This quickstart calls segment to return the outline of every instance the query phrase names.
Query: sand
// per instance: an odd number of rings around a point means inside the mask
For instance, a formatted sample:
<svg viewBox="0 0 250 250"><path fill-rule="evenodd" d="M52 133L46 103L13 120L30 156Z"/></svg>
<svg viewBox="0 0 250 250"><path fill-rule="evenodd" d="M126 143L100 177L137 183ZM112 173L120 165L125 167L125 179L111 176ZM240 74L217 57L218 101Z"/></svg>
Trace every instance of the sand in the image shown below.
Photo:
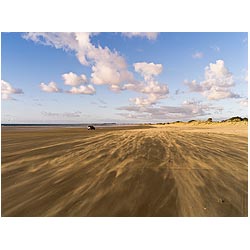
<svg viewBox="0 0 250 250"><path fill-rule="evenodd" d="M236 124L173 124L169 125L108 128L98 128L94 131L89 131L85 128L48 128L2 127L2 216L176 216L248 216L248 151L247 124L240 123Z"/></svg>

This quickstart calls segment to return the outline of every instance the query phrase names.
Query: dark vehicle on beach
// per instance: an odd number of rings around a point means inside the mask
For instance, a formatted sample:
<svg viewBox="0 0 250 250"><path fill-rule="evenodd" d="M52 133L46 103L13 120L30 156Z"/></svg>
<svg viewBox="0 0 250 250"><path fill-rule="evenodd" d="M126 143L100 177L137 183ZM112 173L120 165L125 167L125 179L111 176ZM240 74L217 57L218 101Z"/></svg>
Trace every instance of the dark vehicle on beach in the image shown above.
<svg viewBox="0 0 250 250"><path fill-rule="evenodd" d="M86 128L89 130L95 130L95 127L92 125L90 125Z"/></svg>

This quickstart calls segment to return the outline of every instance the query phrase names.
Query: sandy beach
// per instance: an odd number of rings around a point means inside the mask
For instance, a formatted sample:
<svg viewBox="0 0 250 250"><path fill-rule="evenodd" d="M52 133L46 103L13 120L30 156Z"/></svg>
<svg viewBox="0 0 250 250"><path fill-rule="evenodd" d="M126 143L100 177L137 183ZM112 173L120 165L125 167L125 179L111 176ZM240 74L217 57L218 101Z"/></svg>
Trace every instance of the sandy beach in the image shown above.
<svg viewBox="0 0 250 250"><path fill-rule="evenodd" d="M2 216L177 216L248 216L248 138L247 123L230 123L220 124L214 123L201 125L195 124L180 124L103 128L99 128L94 131L89 131L85 128L41 127L2 127Z"/></svg>

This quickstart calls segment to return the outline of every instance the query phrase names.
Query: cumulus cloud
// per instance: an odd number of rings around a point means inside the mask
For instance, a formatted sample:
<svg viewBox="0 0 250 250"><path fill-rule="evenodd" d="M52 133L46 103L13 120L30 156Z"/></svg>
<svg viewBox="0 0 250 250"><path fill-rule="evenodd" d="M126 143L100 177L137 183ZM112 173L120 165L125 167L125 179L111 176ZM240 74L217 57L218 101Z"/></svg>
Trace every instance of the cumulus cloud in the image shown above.
<svg viewBox="0 0 250 250"><path fill-rule="evenodd" d="M57 84L54 82L49 82L48 84L42 83L40 85L41 90L45 92L52 93L58 93L62 92L72 94L86 94L91 95L95 93L96 91L92 84L84 85L77 86L80 84L85 83L87 82L87 78L85 75L81 75L79 76L74 73L70 72L71 73L63 74L62 77L64 80L64 84L67 85L72 86L72 87L69 91L65 91L57 87Z"/></svg>
<svg viewBox="0 0 250 250"><path fill-rule="evenodd" d="M196 52L191 56L195 59L199 59L203 58L203 53L201 52Z"/></svg>
<svg viewBox="0 0 250 250"><path fill-rule="evenodd" d="M71 90L68 91L68 93L75 94L86 94L91 95L95 93L96 92L95 88L91 85L90 84L88 85L82 85L77 88L78 87L72 87Z"/></svg>
<svg viewBox="0 0 250 250"><path fill-rule="evenodd" d="M190 82L187 80L186 81L185 79L184 84L188 86L190 92L202 92L204 91L203 86L200 86L202 85L196 82L198 81L194 80Z"/></svg>
<svg viewBox="0 0 250 250"><path fill-rule="evenodd" d="M91 66L92 71L91 76L91 83L99 85L105 84L110 85L118 85L124 83L133 79L132 73L128 71L126 62L124 58L116 51L112 51L107 47L95 46L91 41L91 36L96 35L93 33L83 33L74 32L70 33L27 33L23 36L25 39L34 41L35 43L39 43L45 45L63 49L67 51L73 51L78 59L80 63L86 66Z"/></svg>
<svg viewBox="0 0 250 250"><path fill-rule="evenodd" d="M228 89L227 89L220 87L215 87L217 86L213 87L208 91L204 92L204 94L207 98L209 100L217 100L229 98L240 98L240 95L234 93Z"/></svg>
<svg viewBox="0 0 250 250"><path fill-rule="evenodd" d="M196 82L196 80L190 81L192 82L184 81L184 82L189 88L190 92L199 92L205 96L208 100L217 100L229 98L237 98L241 97L237 94L232 92L231 89L235 84L234 82L232 73L226 68L223 60L217 60L215 64L211 63L210 63L208 67L205 68L205 80L199 83Z"/></svg>
<svg viewBox="0 0 250 250"><path fill-rule="evenodd" d="M109 48L105 47L104 49L100 47L93 49L89 55L94 60L94 64L92 67L91 82L98 85L108 84L109 85L118 85L125 82L133 80L133 74L127 70L127 65L125 59L121 56L115 51L110 51Z"/></svg>
<svg viewBox="0 0 250 250"><path fill-rule="evenodd" d="M125 36L130 38L135 37L140 37L144 38L144 37L148 39L149 40L156 40L159 33L157 32L123 32L122 34Z"/></svg>
<svg viewBox="0 0 250 250"><path fill-rule="evenodd" d="M135 71L139 73L143 76L145 81L152 80L153 77L158 75L162 72L163 66L160 64L155 64L151 62L151 63L142 62L138 62L133 64Z"/></svg>
<svg viewBox="0 0 250 250"><path fill-rule="evenodd" d="M42 83L40 83L40 89L45 92L54 93L58 93L63 91L59 88L58 88L56 83L54 82L49 82L48 84Z"/></svg>
<svg viewBox="0 0 250 250"><path fill-rule="evenodd" d="M11 86L11 84L3 80L1 80L1 98L4 100L8 100L13 99L11 95L14 94L23 94L23 93L22 89L14 88Z"/></svg>
<svg viewBox="0 0 250 250"><path fill-rule="evenodd" d="M156 103L160 99L166 97L169 91L167 85L159 83L153 78L161 73L163 68L161 64L156 64L152 63L140 62L134 64L134 70L140 74L144 78L144 82L135 81L133 73L129 71L125 58L116 51L115 50L111 50L107 47L95 46L91 41L91 37L96 34L90 33L26 33L23 38L45 45L63 49L67 51L73 51L81 64L91 67L91 74L90 83L97 85L108 85L110 90L116 92L123 90L132 90L146 95L146 97L139 97L132 100L137 105L148 105ZM91 85L75 87L87 81L87 79L83 76L78 76L72 72L63 75L64 83L74 87L66 93L81 94L91 94L95 93L95 88ZM47 92L59 92L57 86L52 84L46 85L44 84L40 87ZM132 33L128 36L145 36L149 39L153 39L157 37L157 33Z"/></svg>
<svg viewBox="0 0 250 250"><path fill-rule="evenodd" d="M169 91L167 84L161 84L153 78L158 75L162 72L163 68L161 64L148 63L144 62L139 62L141 63L135 63L134 66L135 71L141 74L141 75L144 79L144 81L134 81L123 85L122 90L130 90L138 92L146 95L146 97L141 97L131 98L130 101L136 105L139 106L146 106L154 104L156 104L158 100L165 98Z"/></svg>
<svg viewBox="0 0 250 250"><path fill-rule="evenodd" d="M161 84L154 80L150 80L152 81L140 82L136 81L133 83L126 84L123 86L123 90L131 90L142 93L146 94L150 94L165 95L169 93L169 90L167 85L165 84Z"/></svg>
<svg viewBox="0 0 250 250"><path fill-rule="evenodd" d="M164 84L160 84L156 81L150 81L150 82L143 84L134 84L132 88L132 84L130 84L129 88L126 86L124 86L125 88L137 91L138 92L143 93L147 95L147 97L141 97L131 98L130 101L139 106L146 106L154 104L156 104L158 100L165 98L166 96L169 92L168 86Z"/></svg>
<svg viewBox="0 0 250 250"><path fill-rule="evenodd" d="M153 94L151 94L146 97L147 98L142 97L130 98L130 101L134 103L135 105L140 106L146 106L151 105L156 103L158 99L159 99L157 95Z"/></svg>
<svg viewBox="0 0 250 250"><path fill-rule="evenodd" d="M87 78L86 75L83 74L79 76L76 74L72 72L68 72L70 73L66 73L62 75L62 77L64 80L64 84L66 85L75 86L86 83L87 82Z"/></svg>

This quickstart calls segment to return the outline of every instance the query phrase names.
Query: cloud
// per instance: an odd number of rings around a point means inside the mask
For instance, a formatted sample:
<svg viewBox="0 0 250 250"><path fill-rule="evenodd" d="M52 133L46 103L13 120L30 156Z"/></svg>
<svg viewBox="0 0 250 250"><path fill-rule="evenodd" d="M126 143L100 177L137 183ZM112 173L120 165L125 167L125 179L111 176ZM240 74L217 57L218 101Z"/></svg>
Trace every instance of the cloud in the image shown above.
<svg viewBox="0 0 250 250"><path fill-rule="evenodd" d="M147 98L142 97L130 98L130 101L134 103L135 105L140 106L148 106L154 104L156 104L157 100L161 99L155 94L151 94L146 97Z"/></svg>
<svg viewBox="0 0 250 250"><path fill-rule="evenodd" d="M137 84L131 84L128 86L125 85L124 87L131 90L135 90L136 91L147 95L147 97L141 97L131 98L130 101L139 106L146 106L154 104L156 104L159 99L162 99L166 97L166 96L169 92L168 86L165 84L160 84L156 81L149 81L149 82Z"/></svg>
<svg viewBox="0 0 250 250"><path fill-rule="evenodd" d="M143 76L145 81L152 80L153 77L159 75L162 71L163 67L162 64L155 64L151 62L151 63L142 62L138 62L133 64L134 68L135 71L139 73Z"/></svg>
<svg viewBox="0 0 250 250"><path fill-rule="evenodd" d="M141 97L131 98L130 101L136 105L139 106L147 106L151 105L156 104L158 100L165 98L169 91L167 84L161 84L153 78L158 75L162 72L163 66L160 64L149 63L143 62L139 62L141 63L135 63L134 66L135 71L141 74L141 75L144 79L144 81L138 81L134 80L134 81L123 85L122 90L130 90L138 92L146 95L146 97Z"/></svg>
<svg viewBox="0 0 250 250"><path fill-rule="evenodd" d="M61 113L51 112L47 112L45 111L40 113L43 115L49 117L68 117L66 118L80 117L82 113L83 112L78 111L74 112L67 112Z"/></svg>
<svg viewBox="0 0 250 250"><path fill-rule="evenodd" d="M65 85L76 86L87 82L87 77L83 74L79 76L76 74L72 72L68 72L70 73L63 74L62 77L64 79L64 83Z"/></svg>
<svg viewBox="0 0 250 250"><path fill-rule="evenodd" d="M142 93L150 95L151 94L165 95L169 93L169 90L167 85L165 84L159 84L157 81L153 80L149 80L151 81L142 82L136 81L133 83L126 84L123 86L123 90L131 90Z"/></svg>
<svg viewBox="0 0 250 250"><path fill-rule="evenodd" d="M130 38L135 37L139 37L144 38L144 37L148 39L149 40L156 40L159 33L157 32L123 32L122 34L125 36Z"/></svg>
<svg viewBox="0 0 250 250"><path fill-rule="evenodd" d="M188 119L192 119L196 117L201 117L207 115L211 115L211 111L221 112L222 108L220 107L215 107L210 104L204 104L200 101L190 100L186 100L179 106L160 106L156 107L144 106L132 106L134 105L120 107L116 110L123 110L131 113L117 113L126 118L140 119L163 120L171 120Z"/></svg>
<svg viewBox="0 0 250 250"><path fill-rule="evenodd" d="M52 93L57 93L62 92L62 90L58 88L56 83L54 82L49 82L48 84L42 83L40 83L40 87L42 91Z"/></svg>
<svg viewBox="0 0 250 250"><path fill-rule="evenodd" d="M112 84L114 85L110 85L109 88L111 91L116 92L120 92L121 88L119 85Z"/></svg>
<svg viewBox="0 0 250 250"><path fill-rule="evenodd" d="M248 84L248 70L246 70L245 80Z"/></svg>
<svg viewBox="0 0 250 250"><path fill-rule="evenodd" d="M34 41L36 43L54 47L58 49L60 48L67 51L73 51L81 64L85 66L90 66L92 70L91 77L91 82L94 84L101 85L105 84L110 85L118 85L124 83L133 79L133 74L128 71L126 62L124 58L116 51L112 51L107 47L96 46L91 43L91 37L97 34L93 33L84 33L72 32L70 33L27 33L22 36L26 39ZM73 82L75 83L79 81Z"/></svg>
<svg viewBox="0 0 250 250"><path fill-rule="evenodd" d="M116 92L127 90L133 90L145 94L147 97L139 97L131 100L138 105L150 105L155 103L160 99L165 98L169 92L167 84L160 84L154 80L154 77L160 74L163 68L161 64L148 63L144 62L139 62L134 64L134 70L143 76L144 82L135 81L133 73L129 71L125 58L116 51L115 50L111 51L108 47L95 46L91 41L91 37L96 34L91 33L26 33L23 38L45 45L63 49L67 51L73 51L81 64L92 68L91 77L90 82L95 85L108 85L111 91ZM75 86L66 93L81 94L91 94L95 93L95 88L91 85L76 87L86 80L86 79L71 72L62 76L66 85ZM153 39L157 37L157 33L132 33L128 36L145 36L149 39ZM51 92L59 92L56 86L43 84L42 87L44 91Z"/></svg>
<svg viewBox="0 0 250 250"><path fill-rule="evenodd" d="M246 98L240 101L240 105L247 107L248 107L248 98Z"/></svg>
<svg viewBox="0 0 250 250"><path fill-rule="evenodd" d="M71 90L68 91L68 93L75 94L86 94L91 95L95 94L96 90L95 89L92 85L88 84L90 85L82 85L77 88L78 87L72 87Z"/></svg>
<svg viewBox="0 0 250 250"><path fill-rule="evenodd" d="M55 82L51 82L47 84L43 83L40 84L40 87L42 91L50 93L63 93L61 92L72 94L87 94L91 95L95 93L96 92L95 88L91 85L82 85L78 87L73 86L69 91L63 91L62 89L58 88L56 83ZM77 76L77 75L73 76L69 73L65 78L67 78L66 80L72 80L72 78L75 84L78 81L83 81L81 80L83 78ZM71 85L72 84L74 83L71 81ZM77 77L75 79L75 76ZM81 78L81 79L80 79L77 78Z"/></svg>
<svg viewBox="0 0 250 250"><path fill-rule="evenodd" d="M203 58L203 53L201 52L197 52L195 53L191 56L195 59L199 59Z"/></svg>
<svg viewBox="0 0 250 250"><path fill-rule="evenodd" d="M188 86L190 92L203 92L204 90L203 86L200 86L202 85L196 82L198 81L194 80L190 82L188 80L184 80L184 84Z"/></svg>
<svg viewBox="0 0 250 250"><path fill-rule="evenodd" d="M215 64L211 63L205 69L205 80L199 83L196 82L196 80L190 81L192 82L184 81L184 82L189 88L190 93L191 92L199 92L203 95L209 100L217 100L229 98L237 98L241 97L237 94L232 92L231 89L235 84L234 82L232 73L226 68L223 60L217 60Z"/></svg>
<svg viewBox="0 0 250 250"><path fill-rule="evenodd" d="M76 51L78 47L78 46L75 33L71 32L29 32L23 34L22 37L27 40L31 40L36 43L38 43L43 45L55 47L57 49L62 49L66 51L74 50Z"/></svg>
<svg viewBox="0 0 250 250"><path fill-rule="evenodd" d="M22 89L14 88L11 86L11 84L3 80L1 80L1 98L4 100L9 100L13 99L11 95L14 94L23 94L23 93Z"/></svg>
<svg viewBox="0 0 250 250"><path fill-rule="evenodd" d="M127 65L125 59L121 56L116 51L112 52L107 47L103 48L99 47L94 49L89 53L89 56L93 59L94 63L92 67L91 82L97 85L101 85L105 84L112 85L117 85L133 80L133 74L127 70Z"/></svg>
<svg viewBox="0 0 250 250"><path fill-rule="evenodd" d="M208 91L204 92L204 94L207 98L209 100L217 100L229 98L240 98L240 95L237 94L227 89L218 87L213 87Z"/></svg>

